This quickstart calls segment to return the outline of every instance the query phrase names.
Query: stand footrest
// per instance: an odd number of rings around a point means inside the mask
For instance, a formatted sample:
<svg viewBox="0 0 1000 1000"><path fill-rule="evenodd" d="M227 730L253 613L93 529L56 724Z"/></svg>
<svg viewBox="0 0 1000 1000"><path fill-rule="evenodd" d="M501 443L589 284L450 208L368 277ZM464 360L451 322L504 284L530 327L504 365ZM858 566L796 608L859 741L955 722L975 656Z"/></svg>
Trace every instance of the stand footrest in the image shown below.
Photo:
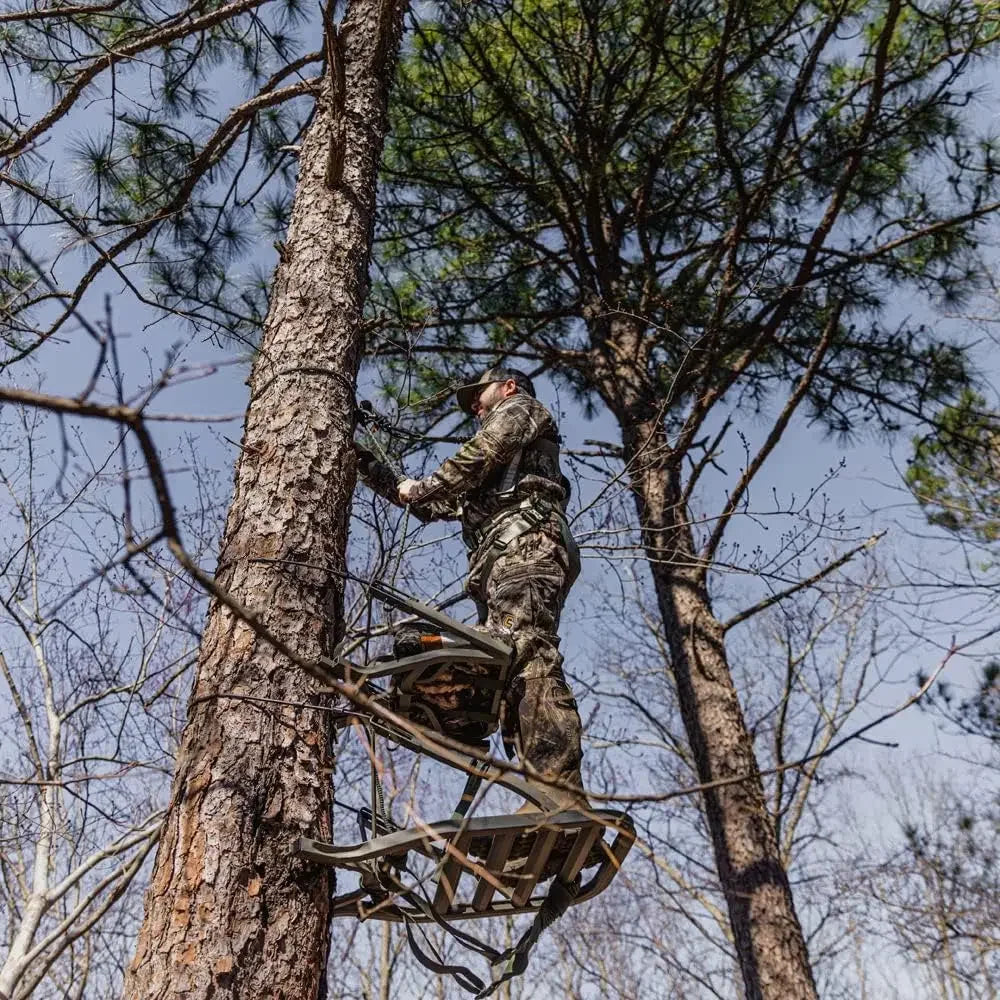
<svg viewBox="0 0 1000 1000"><path fill-rule="evenodd" d="M465 919L535 912L548 895L540 884L556 875L570 884L585 870L596 866L596 871L580 888L573 905L587 901L603 891L612 881L636 838L631 818L619 811L602 809L585 812L568 811L551 814L522 813L509 816L444 821L401 830L356 845L340 846L300 837L293 852L298 856L320 864L367 874L382 870L382 891L367 893L356 891L334 900L333 915L366 919L427 921ZM429 904L415 905L411 897L420 889L403 885L393 868L403 864L409 851L416 851L435 862L434 881L422 880ZM603 839L605 829L615 833L610 843Z"/></svg>

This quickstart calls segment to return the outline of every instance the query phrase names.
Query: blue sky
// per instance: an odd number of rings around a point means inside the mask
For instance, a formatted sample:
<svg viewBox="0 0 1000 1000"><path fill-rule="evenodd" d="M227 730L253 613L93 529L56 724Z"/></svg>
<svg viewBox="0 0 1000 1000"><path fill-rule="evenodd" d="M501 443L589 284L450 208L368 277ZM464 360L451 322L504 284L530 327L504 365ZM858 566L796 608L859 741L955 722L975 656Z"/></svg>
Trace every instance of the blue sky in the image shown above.
<svg viewBox="0 0 1000 1000"><path fill-rule="evenodd" d="M885 532L874 553L895 596L884 612L885 649L879 652L887 675L857 720L859 724L897 706L914 690L916 674L932 670L953 638L962 643L990 630L995 613L991 587L949 595L938 604L936 584L968 573L967 552L928 529L901 485L899 474L909 454L909 432L904 430L892 442L871 438L845 445L800 422L794 423L752 487L749 514L735 517L729 539L746 560L758 547L773 554L784 544L783 533L808 523L807 511L790 514L812 490L819 489L808 510L843 516L843 537L828 537L817 545L822 555L833 554L876 533ZM195 501L195 481L187 466L184 441L193 439L199 459L216 472L224 490L229 487L247 396L246 361L236 347L216 345L171 319L149 325L154 316L114 279L105 275L89 292L81 309L92 322L103 318L106 295L127 381L126 396L158 379L167 353L177 346L173 367L191 366L190 375L165 389L150 410L155 413L218 418L214 420L157 422L153 434L164 456L176 502L183 507ZM856 745L842 752L860 774L850 785L852 805L868 831L882 831L887 824L887 792L899 773L916 767L943 777L963 770L954 757L966 753L967 745L933 724L928 716L913 708L871 734L898 747ZM44 391L75 396L87 382L96 358L96 346L76 322L72 321L28 362L2 374L6 383L31 388L42 379ZM591 679L600 668L600 632L594 631L594 604L607 599L612 567L595 553L585 551L584 572L568 602L561 630L569 671ZM549 382L541 386L540 398L560 413L566 449L583 449L585 439L616 440L618 431L607 414L588 422L566 394ZM727 483L737 475L745 458L733 431L718 462L726 472L705 479L695 509L709 515L719 507ZM761 596L761 583L734 569L717 579L718 611L728 614ZM946 677L956 684L969 684L982 657L991 655L996 646L987 638L950 662ZM95 456L113 447L110 427L95 421L80 421L80 432ZM767 430L766 420L760 415L737 416L737 425L753 446ZM927 321L953 328L962 336L980 336L981 329L962 317L944 318L927 313ZM74 121L54 141L99 125L100 104L92 110L93 120ZM63 263L63 278L83 266L83 253L71 252ZM42 236L37 250L50 257L61 238L51 233ZM269 240L262 240L254 259L262 262L274 259ZM984 364L996 372L992 341L982 345ZM974 310L990 319L995 305L987 296ZM105 379L93 398L110 400L110 385ZM587 502L598 484L585 484L580 500ZM456 570L463 558L455 542L450 543ZM596 769L599 750L591 749L588 759ZM806 573L814 565L810 554L803 559ZM584 699L583 716L597 706ZM430 528L428 537L439 537L440 529ZM859 556L851 571L870 557ZM58 447L53 422L50 441ZM239 99L223 89L219 97ZM982 101L983 115L994 115Z"/></svg>

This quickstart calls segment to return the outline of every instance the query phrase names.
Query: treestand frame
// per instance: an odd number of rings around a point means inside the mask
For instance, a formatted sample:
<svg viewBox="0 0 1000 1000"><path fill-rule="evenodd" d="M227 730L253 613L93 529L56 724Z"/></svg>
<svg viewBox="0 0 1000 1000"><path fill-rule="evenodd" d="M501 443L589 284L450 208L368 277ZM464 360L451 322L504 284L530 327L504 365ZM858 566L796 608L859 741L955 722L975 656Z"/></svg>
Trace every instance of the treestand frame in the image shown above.
<svg viewBox="0 0 1000 1000"><path fill-rule="evenodd" d="M346 657L343 642L323 664L344 682L358 685L370 699L385 705L410 725L405 729L365 711L347 710L336 719L339 726L358 723L403 747L465 773L468 779L454 814L447 820L401 829L376 813L382 795L373 769L371 840L345 847L303 837L294 846L294 854L308 861L360 874L361 888L333 900L332 916L424 923L539 913L552 895L542 884L556 875L556 884L574 888L569 906L589 901L610 885L636 838L632 820L622 811L607 809L563 809L546 786L473 756L466 762L440 742L443 730L433 708L420 699L416 685L439 668L472 663L489 667L489 675L467 674L462 679L475 686L489 705L489 713L467 713L495 730L513 661L513 648L494 636L459 621L384 584L365 582L369 610L374 599L412 616L401 624L433 627L441 636L441 646L418 654L357 663ZM483 782L505 786L536 807L538 811L476 818L467 815ZM402 881L410 851L432 861L434 877L409 885ZM597 867L593 875L581 883L583 869ZM602 837L606 828L615 833L610 844ZM375 683L389 679L389 688Z"/></svg>

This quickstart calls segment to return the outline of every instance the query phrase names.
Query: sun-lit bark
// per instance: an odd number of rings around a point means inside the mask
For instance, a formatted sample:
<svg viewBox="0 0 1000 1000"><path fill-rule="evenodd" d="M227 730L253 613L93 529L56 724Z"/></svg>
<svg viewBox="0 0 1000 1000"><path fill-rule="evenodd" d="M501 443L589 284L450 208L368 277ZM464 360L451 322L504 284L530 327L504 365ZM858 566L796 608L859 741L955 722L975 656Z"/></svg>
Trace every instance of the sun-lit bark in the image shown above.
<svg viewBox="0 0 1000 1000"><path fill-rule="evenodd" d="M341 629L342 587L323 567L343 567L354 474L352 454L353 386L361 351L361 310L367 291L377 169L384 136L388 85L400 38L403 3L398 0L353 0L328 52L332 55L313 123L303 141L294 207L273 288L270 309L249 384L250 394L233 498L221 548L216 582L305 659L328 654ZM330 885L327 874L289 856L297 835L329 839L331 798L329 732L321 711L234 700L216 695L259 696L291 702L315 701L313 682L220 602L212 602L203 638L195 688L178 756L170 808L146 900L145 918L124 991L127 998L313 998L324 995Z"/></svg>

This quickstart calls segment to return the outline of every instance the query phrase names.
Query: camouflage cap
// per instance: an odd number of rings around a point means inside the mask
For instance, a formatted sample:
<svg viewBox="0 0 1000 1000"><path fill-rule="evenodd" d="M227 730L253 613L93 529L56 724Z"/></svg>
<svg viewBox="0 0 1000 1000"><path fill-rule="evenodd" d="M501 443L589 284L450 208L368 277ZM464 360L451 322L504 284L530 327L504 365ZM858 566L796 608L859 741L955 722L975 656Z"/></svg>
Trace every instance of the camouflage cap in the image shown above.
<svg viewBox="0 0 1000 1000"><path fill-rule="evenodd" d="M519 370L500 365L487 369L476 382L463 385L458 388L456 392L457 403L464 412L471 414L473 402L482 388L488 384L510 380L515 381L519 390L526 393L534 398L536 395L533 383L529 377Z"/></svg>

